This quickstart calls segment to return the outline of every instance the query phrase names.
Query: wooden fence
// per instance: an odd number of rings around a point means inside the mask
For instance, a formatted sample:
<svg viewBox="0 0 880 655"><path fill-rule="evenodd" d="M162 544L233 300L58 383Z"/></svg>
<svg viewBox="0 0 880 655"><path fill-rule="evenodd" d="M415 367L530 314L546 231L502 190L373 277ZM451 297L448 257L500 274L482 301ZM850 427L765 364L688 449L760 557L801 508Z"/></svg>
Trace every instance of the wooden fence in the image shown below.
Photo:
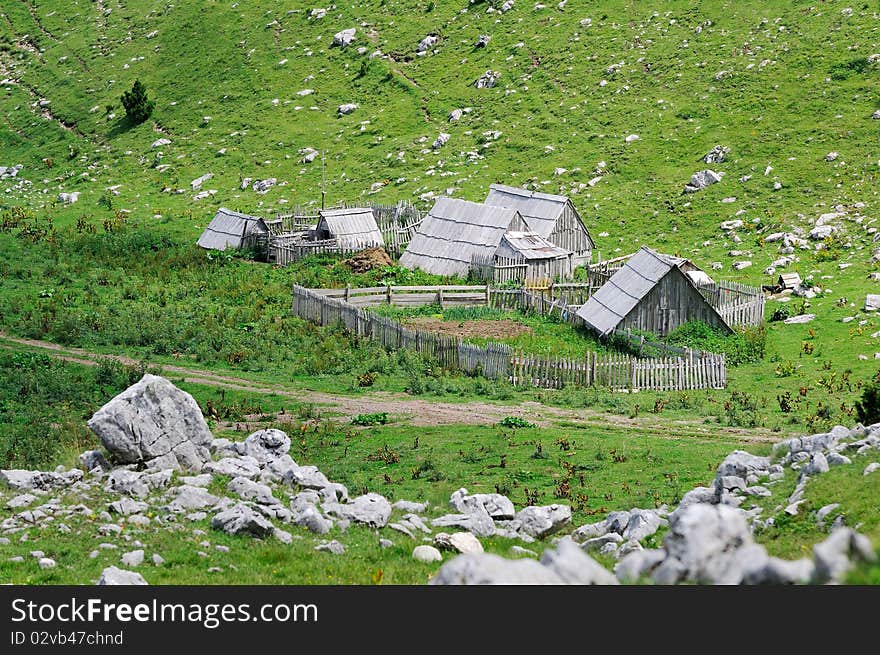
<svg viewBox="0 0 880 655"><path fill-rule="evenodd" d="M335 246L335 240L309 241L305 239L306 233L317 225L319 219L317 206L312 205L295 207L292 211L277 215L275 219L267 222L270 226L269 260L284 266L311 254L322 253L349 254L358 250ZM350 207L366 207L373 210L377 224L385 242L385 250L393 257L399 257L415 233L423 217L420 211L410 203L402 201L394 205L385 205L368 202L351 203L341 202L327 209L340 209Z"/></svg>
<svg viewBox="0 0 880 655"><path fill-rule="evenodd" d="M443 367L493 379L506 379L516 385L527 385L544 388L561 388L567 386L602 386L616 389L673 391L690 389L723 388L727 382L724 355L689 352L687 356L640 359L633 356L615 353L603 355L588 351L583 359L539 356L515 353L506 344L492 343L482 346L466 342L460 338L411 329L391 318L379 316L336 297L332 297L294 285L292 314L320 325L333 325L341 322L352 333L379 343L389 350L409 349L432 356Z"/></svg>
<svg viewBox="0 0 880 655"><path fill-rule="evenodd" d="M718 312L729 326L746 325L760 325L764 319L765 297L762 289L731 281L722 280L716 283L698 285L699 291Z"/></svg>
<svg viewBox="0 0 880 655"><path fill-rule="evenodd" d="M325 289L312 289L312 291L326 297L338 299L357 307L363 307L387 304L404 307L416 307L438 303L443 308L459 305L467 306L488 305L490 288L486 286L462 286L448 285L446 286L382 286L361 288Z"/></svg>
<svg viewBox="0 0 880 655"><path fill-rule="evenodd" d="M555 280L571 279L572 268L570 259L538 260L530 260L523 258L511 258L492 255L488 256L481 256L477 255L472 258L471 267L471 272L477 279L493 284L504 284L515 282L531 285L538 283L549 286Z"/></svg>

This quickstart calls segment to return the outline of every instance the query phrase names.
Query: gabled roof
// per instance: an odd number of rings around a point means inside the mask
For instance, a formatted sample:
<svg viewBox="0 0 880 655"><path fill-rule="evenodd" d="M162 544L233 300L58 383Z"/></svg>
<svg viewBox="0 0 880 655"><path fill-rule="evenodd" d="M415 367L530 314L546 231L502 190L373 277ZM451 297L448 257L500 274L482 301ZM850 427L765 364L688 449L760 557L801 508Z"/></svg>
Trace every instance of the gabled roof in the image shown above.
<svg viewBox="0 0 880 655"><path fill-rule="evenodd" d="M237 212L221 207L198 240L197 245L207 249L224 250L228 248L241 248L244 244L245 238L253 234L264 234L268 232L268 227L262 218Z"/></svg>
<svg viewBox="0 0 880 655"><path fill-rule="evenodd" d="M531 230L546 238L550 236L554 229L565 208L570 202L568 197L540 192L498 184L491 184L489 193L484 204L513 208L518 210ZM588 231L584 227L591 244L593 243Z"/></svg>
<svg viewBox="0 0 880 655"><path fill-rule="evenodd" d="M567 250L551 243L536 233L532 232L507 232L503 237L497 251L498 256L509 257L517 256L529 260L558 259L568 257L571 253Z"/></svg>
<svg viewBox="0 0 880 655"><path fill-rule="evenodd" d="M384 247L384 241L372 209L368 208L343 208L337 209L320 210L318 228L326 227L332 236L336 238L340 246L348 248L357 248Z"/></svg>
<svg viewBox="0 0 880 655"><path fill-rule="evenodd" d="M400 260L401 266L420 269L438 275L466 275L475 256L491 257L498 247L504 234L511 227L521 223L521 217L515 209L510 209L444 197L440 197L421 223Z"/></svg>
<svg viewBox="0 0 880 655"><path fill-rule="evenodd" d="M619 324L671 269L680 267L689 260L659 253L649 248L643 246L578 310L577 314L601 335L605 336L614 330ZM686 279L693 285L692 280L685 275Z"/></svg>

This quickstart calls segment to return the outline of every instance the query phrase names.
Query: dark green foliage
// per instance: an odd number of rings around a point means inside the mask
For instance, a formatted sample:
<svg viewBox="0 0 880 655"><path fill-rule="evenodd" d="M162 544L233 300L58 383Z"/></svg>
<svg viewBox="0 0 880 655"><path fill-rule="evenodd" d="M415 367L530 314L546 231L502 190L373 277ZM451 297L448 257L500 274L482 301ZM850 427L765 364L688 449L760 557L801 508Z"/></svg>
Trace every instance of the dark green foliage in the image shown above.
<svg viewBox="0 0 880 655"><path fill-rule="evenodd" d="M135 80L131 90L123 93L121 97L122 104L125 109L127 117L137 124L144 122L152 113L155 106L155 102L147 97L146 87L139 80Z"/></svg>
<svg viewBox="0 0 880 655"><path fill-rule="evenodd" d="M864 425L869 425L880 422L880 381L877 375L874 379L864 386L861 397L855 404L858 420Z"/></svg>
<svg viewBox="0 0 880 655"><path fill-rule="evenodd" d="M768 321L774 322L783 321L791 316L791 312L789 307L787 305L783 305L774 311Z"/></svg>
<svg viewBox="0 0 880 655"><path fill-rule="evenodd" d="M508 416L498 423L499 426L507 428L534 428L538 426L519 417L512 416Z"/></svg>
<svg viewBox="0 0 880 655"><path fill-rule="evenodd" d="M387 412L361 414L352 418L351 423L354 425L366 426L379 425L383 425L388 423L388 416Z"/></svg>

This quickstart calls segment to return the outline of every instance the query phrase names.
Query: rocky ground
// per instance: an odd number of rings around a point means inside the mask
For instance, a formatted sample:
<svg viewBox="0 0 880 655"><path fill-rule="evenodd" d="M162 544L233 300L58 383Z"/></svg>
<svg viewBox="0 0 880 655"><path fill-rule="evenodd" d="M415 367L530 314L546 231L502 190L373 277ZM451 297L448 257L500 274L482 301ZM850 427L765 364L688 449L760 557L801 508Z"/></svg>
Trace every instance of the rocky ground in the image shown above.
<svg viewBox="0 0 880 655"><path fill-rule="evenodd" d="M774 516L798 514L808 481L835 466L860 466L868 476L880 468L880 425L848 429L838 425L831 432L789 439L776 445L772 458L734 450L718 467L713 484L688 491L677 506L612 512L599 522L573 527L571 507L559 504L519 508L502 494L470 494L463 487L452 494L448 513L418 501L391 501L374 492L352 495L344 485L330 480L316 467L295 462L289 454L291 439L278 429L259 430L240 442L213 438L194 398L160 376L148 375L94 413L88 425L101 440L105 451L87 451L80 456L80 468L45 471L3 470L0 479L8 488L0 492L6 516L0 522L0 552L12 562L48 569L59 564L41 551L27 549L34 531L91 534L97 546L80 557L95 558L108 551L119 552L119 566L106 566L97 584L148 584L149 566L162 567L165 558L150 547L148 526L154 530L186 531L188 523L210 519L211 529L243 539L275 539L285 545L310 534L319 537L358 523L372 530L383 548L392 546L394 540L412 540L412 558L424 562L443 562L431 579L431 584L613 584L622 583L793 584L842 582L853 564L876 557L869 540L848 525L834 503L817 510L815 520L830 531L828 538L814 547L812 557L791 561L771 557L752 535L774 522ZM510 548L512 560L484 552L480 539L502 536L520 543ZM343 557L347 545L336 539L316 542L315 550ZM789 495L775 490L787 476L797 476L797 485ZM662 548L644 548L643 541L663 533ZM590 555L600 554L603 561L617 560L612 573ZM549 547L533 550L528 546L538 540L553 540ZM755 500L768 498L777 503L770 512ZM199 530L205 549L211 546L209 535Z"/></svg>

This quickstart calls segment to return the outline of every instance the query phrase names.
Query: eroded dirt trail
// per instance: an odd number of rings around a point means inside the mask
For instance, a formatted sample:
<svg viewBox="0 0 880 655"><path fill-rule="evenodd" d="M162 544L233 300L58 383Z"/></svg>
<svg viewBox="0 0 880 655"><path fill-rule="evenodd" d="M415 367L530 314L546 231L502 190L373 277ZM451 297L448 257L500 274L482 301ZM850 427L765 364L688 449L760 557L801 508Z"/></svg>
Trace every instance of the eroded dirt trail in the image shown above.
<svg viewBox="0 0 880 655"><path fill-rule="evenodd" d="M514 405L483 402L468 402L456 403L416 398L404 394L384 392L368 392L355 396L342 395L266 383L189 367L146 362L161 369L164 375L190 383L257 394L272 394L319 406L323 413L339 415L349 419L359 414L385 412L393 419L415 426L458 425L493 425L508 416L516 416L545 427L561 425L575 429L612 426L632 430L634 437L646 435L669 438L693 438L735 440L745 443L775 443L786 436L760 428L744 429L705 424L699 417L689 420L677 420L655 415L634 418L587 409L570 409L554 407L531 401ZM0 349L16 349L43 350L60 359L94 367L103 359L112 359L126 365L135 365L141 362L124 355L103 354L43 341L14 337L0 332Z"/></svg>

